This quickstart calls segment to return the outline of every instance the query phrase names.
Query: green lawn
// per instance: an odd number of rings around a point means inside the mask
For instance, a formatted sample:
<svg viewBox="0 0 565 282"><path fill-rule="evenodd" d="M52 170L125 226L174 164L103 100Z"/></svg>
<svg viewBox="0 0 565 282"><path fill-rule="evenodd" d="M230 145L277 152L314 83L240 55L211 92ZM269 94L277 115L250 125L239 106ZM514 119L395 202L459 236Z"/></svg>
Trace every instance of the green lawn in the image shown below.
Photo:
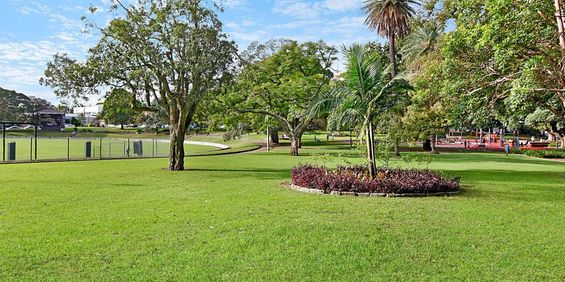
<svg viewBox="0 0 565 282"><path fill-rule="evenodd" d="M93 156L97 158L101 156L104 158L127 158L128 138L90 138L89 138L39 138L37 147L38 155L38 160L67 159L67 153L71 159L80 159L85 158L85 150L86 142L91 142ZM135 138L129 140L130 155L133 156L133 141L142 141L144 157L164 157L168 156L169 143L162 140L144 139ZM34 157L34 140L31 138L7 138L6 143L16 142L16 160L21 161L28 161ZM194 155L220 151L220 149L216 147L200 145L186 144L185 148L187 155ZM2 148L0 145L0 157L2 153Z"/></svg>
<svg viewBox="0 0 565 282"><path fill-rule="evenodd" d="M454 197L430 198L357 198L302 194L283 187L279 184L289 179L289 169L298 163L323 162L323 158L307 156L346 150L347 145L304 147L305 156L290 158L287 146L274 151L236 155L188 158L188 172L171 172L161 169L167 166L165 159L116 160L86 162L0 165L0 280L235 280L345 280L356 281L379 280L500 280L515 281L545 280L564 281L565 275L565 163L486 153L445 153L437 156L431 167L462 178L464 193Z"/></svg>
<svg viewBox="0 0 565 282"><path fill-rule="evenodd" d="M91 142L92 146L92 153L95 158L103 157L101 158L126 158L129 139L130 157L137 157L133 153L133 141L142 141L143 147L143 157L167 157L169 152L169 145L167 136L158 137L150 135L140 135L130 136L126 134L114 134L107 136L103 134L94 135L87 137L81 134L80 137L72 138L67 137L62 133L48 137L43 136L38 139L38 160L67 159L67 153L70 159L85 159L85 142ZM223 150L219 148L211 146L188 144L184 146L187 156L224 154L251 150L257 148L258 146L245 140L233 140L225 143L220 135L199 135L197 136L190 136L185 140L190 141L199 141L226 144L232 148ZM34 139L30 136L10 136L6 139L6 143L16 142L16 161L28 161L34 158ZM0 143L0 145L0 162L3 151Z"/></svg>

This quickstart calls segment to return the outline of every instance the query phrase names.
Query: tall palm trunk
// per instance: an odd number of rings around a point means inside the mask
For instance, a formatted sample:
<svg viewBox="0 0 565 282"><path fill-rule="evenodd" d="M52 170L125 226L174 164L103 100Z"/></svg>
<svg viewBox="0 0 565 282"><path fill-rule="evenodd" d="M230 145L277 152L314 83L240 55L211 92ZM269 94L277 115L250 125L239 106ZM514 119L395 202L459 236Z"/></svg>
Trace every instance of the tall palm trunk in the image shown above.
<svg viewBox="0 0 565 282"><path fill-rule="evenodd" d="M366 136L367 134L367 142L368 164L368 168L370 177L373 179L376 177L376 173L377 171L375 153L374 136L374 132L373 123L369 122L367 129Z"/></svg>
<svg viewBox="0 0 565 282"><path fill-rule="evenodd" d="M396 58L395 38L395 34L391 34L388 38L389 42L389 59L392 67L391 72L392 78L396 77L397 75L398 70ZM397 138L395 138L394 143L394 152L397 157L400 157L400 140Z"/></svg>
<svg viewBox="0 0 565 282"><path fill-rule="evenodd" d="M391 73L393 78L397 76L398 68L397 69L396 55L395 40L395 36L396 35L392 34L388 37L389 45L388 43L389 53L389 59L392 66L392 68Z"/></svg>

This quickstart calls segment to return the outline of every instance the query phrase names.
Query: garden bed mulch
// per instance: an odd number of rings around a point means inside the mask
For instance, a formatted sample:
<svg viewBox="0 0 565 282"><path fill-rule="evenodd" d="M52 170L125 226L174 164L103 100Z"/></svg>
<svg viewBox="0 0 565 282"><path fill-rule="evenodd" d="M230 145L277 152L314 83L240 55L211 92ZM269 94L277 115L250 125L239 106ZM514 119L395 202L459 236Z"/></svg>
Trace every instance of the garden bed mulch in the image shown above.
<svg viewBox="0 0 565 282"><path fill-rule="evenodd" d="M461 193L461 190L457 191L449 192L425 193L406 193L402 194L388 193L364 193L350 192L336 191L332 191L328 194L324 193L322 190L302 187L292 184L291 183L288 187L293 190L304 193L324 195L343 196L369 197L388 197L392 198L405 197L436 197L453 196Z"/></svg>

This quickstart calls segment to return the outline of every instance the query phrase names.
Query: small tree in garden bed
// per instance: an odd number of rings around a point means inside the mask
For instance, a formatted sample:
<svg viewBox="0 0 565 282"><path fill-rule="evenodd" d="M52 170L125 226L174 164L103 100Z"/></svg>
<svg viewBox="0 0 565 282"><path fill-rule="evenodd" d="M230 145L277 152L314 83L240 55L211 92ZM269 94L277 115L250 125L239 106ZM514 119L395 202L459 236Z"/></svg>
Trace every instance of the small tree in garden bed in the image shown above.
<svg viewBox="0 0 565 282"><path fill-rule="evenodd" d="M325 193L329 193L332 191L366 193L401 194L423 194L460 191L459 178L448 178L438 173L427 170L378 169L375 178L371 178L368 168L364 166L340 167L334 170L330 170L324 167L320 167L308 165L292 168L292 184L302 187L321 190Z"/></svg>

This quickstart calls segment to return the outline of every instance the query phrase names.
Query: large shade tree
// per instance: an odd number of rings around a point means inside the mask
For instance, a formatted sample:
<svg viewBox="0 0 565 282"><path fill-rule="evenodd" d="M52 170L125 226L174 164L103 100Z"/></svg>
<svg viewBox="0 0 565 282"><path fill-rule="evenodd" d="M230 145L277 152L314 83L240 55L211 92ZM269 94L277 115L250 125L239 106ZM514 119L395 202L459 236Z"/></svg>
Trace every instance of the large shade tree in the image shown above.
<svg viewBox="0 0 565 282"><path fill-rule="evenodd" d="M337 51L323 42L308 42L300 44L296 41L286 40L276 40L260 44L252 44L248 50L241 56L245 64L237 79L237 83L230 96L224 102L230 105L233 110L240 113L247 113L272 117L278 124L281 129L289 138L291 142L291 155L298 156L302 136L307 127L315 117L310 110L313 104L322 92L326 90L333 75L331 68L336 58Z"/></svg>
<svg viewBox="0 0 565 282"><path fill-rule="evenodd" d="M131 103L134 107L140 102L139 110L148 111L157 111L159 106L166 111L170 126L169 170L184 170L184 143L185 135L201 101L205 98L207 94L216 90L228 79L236 48L222 31L222 24L213 9L200 0L137 0L127 7L122 1L116 0L115 8L124 10L123 16L119 16L110 21L106 27L98 29L102 35L97 45L91 48L85 62L79 62L59 53L48 65L42 84L51 86L56 94L62 97L80 98L90 94L98 94L101 87L122 88L131 93Z"/></svg>
<svg viewBox="0 0 565 282"><path fill-rule="evenodd" d="M560 135L565 141L565 74L564 69L565 39L560 31L563 22L561 1L499 1L487 2L479 0L460 1L446 0L442 3L444 18L454 18L458 28L444 37L441 52L441 67L444 71L442 86L435 89L451 95L457 95L460 102L457 106L460 118L479 127L487 125L493 120L498 120L508 127L518 127L527 120L533 120L532 114L546 113L546 124L550 126L546 130L555 135Z"/></svg>

